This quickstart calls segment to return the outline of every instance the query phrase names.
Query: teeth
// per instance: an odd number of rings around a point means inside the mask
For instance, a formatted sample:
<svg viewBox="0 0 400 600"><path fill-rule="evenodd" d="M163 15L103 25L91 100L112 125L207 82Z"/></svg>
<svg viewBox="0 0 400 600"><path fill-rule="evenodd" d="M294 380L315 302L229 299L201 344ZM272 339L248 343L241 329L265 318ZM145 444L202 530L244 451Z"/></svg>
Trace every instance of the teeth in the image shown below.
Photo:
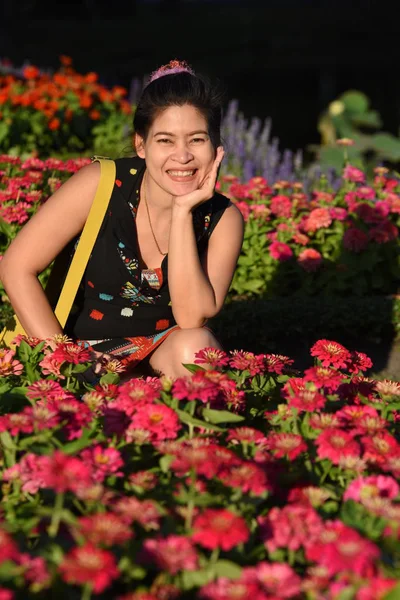
<svg viewBox="0 0 400 600"><path fill-rule="evenodd" d="M167 172L173 176L183 177L190 176L191 176L194 174L195 170L187 171L172 171L170 170Z"/></svg>

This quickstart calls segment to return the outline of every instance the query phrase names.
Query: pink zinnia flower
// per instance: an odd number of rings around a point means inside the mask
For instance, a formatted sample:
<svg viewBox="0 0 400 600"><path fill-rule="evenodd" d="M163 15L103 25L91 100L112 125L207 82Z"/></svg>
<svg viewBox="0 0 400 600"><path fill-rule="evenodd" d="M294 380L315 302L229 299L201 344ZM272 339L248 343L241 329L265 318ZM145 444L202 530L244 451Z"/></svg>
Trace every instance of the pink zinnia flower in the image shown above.
<svg viewBox="0 0 400 600"><path fill-rule="evenodd" d="M351 227L345 231L343 238L343 245L345 249L356 252L360 252L364 250L367 246L369 241L368 235L361 230L355 227Z"/></svg>
<svg viewBox="0 0 400 600"><path fill-rule="evenodd" d="M310 351L311 355L315 357L321 361L323 367L327 367L331 366L337 369L346 368L351 358L350 352L343 346L337 342L324 339L320 339L312 347Z"/></svg>
<svg viewBox="0 0 400 600"><path fill-rule="evenodd" d="M270 354L266 354L264 357L266 368L267 373L283 374L286 368L290 367L295 361L284 355Z"/></svg>
<svg viewBox="0 0 400 600"><path fill-rule="evenodd" d="M270 209L272 213L278 217L282 217L286 219L289 219L291 215L292 203L290 199L286 196L282 195L277 195L271 199Z"/></svg>
<svg viewBox="0 0 400 600"><path fill-rule="evenodd" d="M317 390L313 389L304 389L293 395L287 397L287 401L289 406L294 407L301 411L313 412L317 409L320 409L324 407L326 402L326 398Z"/></svg>
<svg viewBox="0 0 400 600"><path fill-rule="evenodd" d="M152 500L139 500L132 496L126 496L112 503L112 510L115 512L129 525L135 522L139 523L146 531L159 530L161 518L163 513L156 503Z"/></svg>
<svg viewBox="0 0 400 600"><path fill-rule="evenodd" d="M360 455L360 447L351 434L336 428L331 428L324 431L319 435L315 442L318 448L317 451L318 457L322 459L327 458L334 464L339 464L340 458L347 455L359 457Z"/></svg>
<svg viewBox="0 0 400 600"><path fill-rule="evenodd" d="M356 600L384 600L390 590L395 587L398 583L398 579L387 579L381 576L371 578L370 576L368 579L368 583L359 588L356 595Z"/></svg>
<svg viewBox="0 0 400 600"><path fill-rule="evenodd" d="M46 456L39 456L32 453L26 453L18 463L5 470L3 474L3 480L8 481L19 480L22 484L22 491L31 494L36 494L39 489L46 487L45 471Z"/></svg>
<svg viewBox="0 0 400 600"><path fill-rule="evenodd" d="M396 439L389 433L385 431L381 431L372 436L365 436L361 439L364 449L364 454L363 458L373 463L379 464L384 463L387 458L391 456L399 456L400 452L400 446Z"/></svg>
<svg viewBox="0 0 400 600"><path fill-rule="evenodd" d="M129 381L119 386L116 402L112 402L109 406L111 408L117 408L124 411L127 415L132 416L137 409L143 406L154 403L155 400L159 398L161 389L159 384L155 386L153 381L149 381L137 378L131 378Z"/></svg>
<svg viewBox="0 0 400 600"><path fill-rule="evenodd" d="M380 556L380 552L377 546L370 541L362 537L355 530L348 527L338 520L327 522L319 537L306 547L306 555L309 560L313 561L327 569L331 576L344 571L350 571L360 576L367 576L370 572L374 565L375 560Z"/></svg>
<svg viewBox="0 0 400 600"><path fill-rule="evenodd" d="M299 264L305 271L309 272L313 272L318 270L322 263L323 259L321 254L316 250L312 248L307 248L300 252L297 260Z"/></svg>
<svg viewBox="0 0 400 600"><path fill-rule="evenodd" d="M27 390L26 395L29 399L52 399L56 396L60 397L63 396L67 397L69 395L59 383L55 381L47 379L39 380L28 386Z"/></svg>
<svg viewBox="0 0 400 600"><path fill-rule="evenodd" d="M62 429L68 440L76 439L81 436L83 429L89 425L93 419L93 415L88 406L74 398L65 397L67 398L48 400L47 407L57 413L59 418L63 423Z"/></svg>
<svg viewBox="0 0 400 600"><path fill-rule="evenodd" d="M303 228L306 233L310 232L314 232L322 228L326 228L330 226L332 222L332 218L330 214L330 210L326 208L314 208L309 214L304 223Z"/></svg>
<svg viewBox="0 0 400 600"><path fill-rule="evenodd" d="M4 563L5 561L9 561L16 560L19 555L18 549L16 544L12 538L7 532L0 528L0 563Z"/></svg>
<svg viewBox="0 0 400 600"><path fill-rule="evenodd" d="M334 207L329 209L329 211L331 218L339 221L343 221L347 218L347 214L348 214L346 209L338 207Z"/></svg>
<svg viewBox="0 0 400 600"><path fill-rule="evenodd" d="M365 179L365 176L363 172L354 166L348 165L344 168L343 175L343 179L346 179L350 181L360 183L364 183Z"/></svg>
<svg viewBox="0 0 400 600"><path fill-rule="evenodd" d="M124 465L120 452L115 447L109 446L104 448L99 444L95 445L85 449L81 452L81 457L84 462L90 469L92 479L96 482L103 482L106 477L110 475L118 476L122 476L123 472L120 470Z"/></svg>
<svg viewBox="0 0 400 600"><path fill-rule="evenodd" d="M208 347L201 350L195 354L195 364L206 364L214 368L224 366L228 364L229 358L227 354L223 351L216 348Z"/></svg>
<svg viewBox="0 0 400 600"><path fill-rule="evenodd" d="M225 551L229 551L236 546L247 541L250 535L250 532L246 522L243 518L226 509L207 509L195 517L193 524L193 533L191 537L195 542L208 549L212 550L216 548L220 548Z"/></svg>
<svg viewBox="0 0 400 600"><path fill-rule="evenodd" d="M285 548L295 551L310 544L319 536L323 529L323 521L316 511L312 507L299 504L286 505L282 508L274 507L270 510L267 515L258 517L259 530L260 536L265 546L270 553L280 548Z"/></svg>
<svg viewBox="0 0 400 600"><path fill-rule="evenodd" d="M245 370L249 371L251 376L254 376L261 373L265 371L264 360L264 354L256 355L251 352L240 351L235 350L231 354L229 365L234 369Z"/></svg>
<svg viewBox="0 0 400 600"><path fill-rule="evenodd" d="M262 495L266 491L272 489L262 468L248 461L241 461L240 465L233 465L227 468L222 468L217 475L218 479L224 483L224 485L237 489L239 489L244 493L251 493L256 496Z"/></svg>
<svg viewBox="0 0 400 600"><path fill-rule="evenodd" d="M399 235L399 231L397 227L389 221L387 221L370 229L369 234L369 238L379 244L383 244L393 240L397 239Z"/></svg>
<svg viewBox="0 0 400 600"><path fill-rule="evenodd" d="M351 354L350 360L347 367L348 372L353 373L360 373L361 371L365 371L371 368L373 364L370 358L364 353L356 351L352 351Z"/></svg>
<svg viewBox="0 0 400 600"><path fill-rule="evenodd" d="M301 579L288 564L275 562L271 563L264 562L260 562L253 568L245 569L243 576L247 580L251 570L251 575L254 575L256 579L267 593L269 597L277 598L281 599L297 597L301 591Z"/></svg>
<svg viewBox="0 0 400 600"><path fill-rule="evenodd" d="M87 465L81 460L75 457L67 455L57 449L52 455L41 457L43 461L42 465L42 476L45 486L53 489L59 493L70 490L75 492L81 488L89 487L92 483L91 474Z"/></svg>
<svg viewBox="0 0 400 600"><path fill-rule="evenodd" d="M400 487L393 477L381 475L373 475L366 477L360 477L352 481L347 488L343 497L344 500L352 499L363 504L363 501L378 496L384 498L395 499L400 491Z"/></svg>
<svg viewBox="0 0 400 600"><path fill-rule="evenodd" d="M282 242L275 241L270 244L269 249L270 255L276 260L283 262L289 260L293 257L293 252L291 248L286 244Z"/></svg>
<svg viewBox="0 0 400 600"><path fill-rule="evenodd" d="M176 575L180 571L184 570L189 571L197 570L199 566L198 561L198 555L193 543L189 538L179 535L171 535L165 538L146 539L143 545L142 560L146 563L154 564L162 571L166 571L172 575Z"/></svg>
<svg viewBox="0 0 400 600"><path fill-rule="evenodd" d="M90 543L86 543L85 545L74 548L64 556L63 560L59 566L59 569L62 579L68 583L79 585L91 584L92 588L95 593L100 593L109 587L114 579L118 578L119 573L114 555L108 551L100 549Z"/></svg>
<svg viewBox="0 0 400 600"><path fill-rule="evenodd" d="M150 432L151 436L151 441L157 441L176 438L180 427L179 419L175 411L168 406L155 404L149 404L138 409L132 418L126 434L129 437L131 430L140 429Z"/></svg>
<svg viewBox="0 0 400 600"><path fill-rule="evenodd" d="M260 585L255 582L246 582L241 579L233 580L226 578L219 578L215 581L207 584L200 589L199 596L202 600L250 600L267 600L267 597L261 589Z"/></svg>
<svg viewBox="0 0 400 600"><path fill-rule="evenodd" d="M12 375L21 375L24 368L22 363L15 358L15 351L11 349L4 348L0 348L0 377L6 377Z"/></svg>

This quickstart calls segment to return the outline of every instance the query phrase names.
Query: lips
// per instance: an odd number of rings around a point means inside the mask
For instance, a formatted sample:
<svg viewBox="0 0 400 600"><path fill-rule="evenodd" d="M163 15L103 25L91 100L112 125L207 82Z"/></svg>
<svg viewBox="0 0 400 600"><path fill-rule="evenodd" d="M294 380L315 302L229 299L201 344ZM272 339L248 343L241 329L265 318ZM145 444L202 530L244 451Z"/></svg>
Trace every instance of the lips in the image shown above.
<svg viewBox="0 0 400 600"><path fill-rule="evenodd" d="M166 171L167 175L174 181L179 182L187 182L192 181L195 177L197 173L198 169L171 169Z"/></svg>

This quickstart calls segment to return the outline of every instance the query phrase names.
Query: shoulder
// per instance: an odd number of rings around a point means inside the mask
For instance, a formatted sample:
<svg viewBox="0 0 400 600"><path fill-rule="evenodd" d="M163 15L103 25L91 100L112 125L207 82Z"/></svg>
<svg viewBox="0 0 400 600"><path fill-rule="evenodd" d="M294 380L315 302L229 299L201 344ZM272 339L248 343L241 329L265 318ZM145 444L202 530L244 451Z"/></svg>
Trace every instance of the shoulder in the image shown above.
<svg viewBox="0 0 400 600"><path fill-rule="evenodd" d="M130 178L134 177L138 175L145 170L146 166L145 161L139 157L133 156L135 157L127 157L119 158L115 160L116 167L117 177L125 176Z"/></svg>

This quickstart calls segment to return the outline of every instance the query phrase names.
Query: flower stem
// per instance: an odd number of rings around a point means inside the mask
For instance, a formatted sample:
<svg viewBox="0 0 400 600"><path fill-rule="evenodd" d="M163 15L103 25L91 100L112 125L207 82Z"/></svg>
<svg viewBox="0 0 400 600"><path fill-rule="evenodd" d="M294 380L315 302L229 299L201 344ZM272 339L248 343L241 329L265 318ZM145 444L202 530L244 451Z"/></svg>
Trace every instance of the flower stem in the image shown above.
<svg viewBox="0 0 400 600"><path fill-rule="evenodd" d="M185 528L188 532L192 527L193 516L195 504L195 488L196 476L193 468L191 474L191 481L188 493L188 498L186 510L185 524Z"/></svg>
<svg viewBox="0 0 400 600"><path fill-rule="evenodd" d="M50 537L54 537L57 535L61 518L63 508L64 500L64 493L58 493L56 497L54 508L50 525L48 531Z"/></svg>
<svg viewBox="0 0 400 600"><path fill-rule="evenodd" d="M91 599L92 591L92 587L90 583L87 583L83 588L82 593L81 600L89 600Z"/></svg>

